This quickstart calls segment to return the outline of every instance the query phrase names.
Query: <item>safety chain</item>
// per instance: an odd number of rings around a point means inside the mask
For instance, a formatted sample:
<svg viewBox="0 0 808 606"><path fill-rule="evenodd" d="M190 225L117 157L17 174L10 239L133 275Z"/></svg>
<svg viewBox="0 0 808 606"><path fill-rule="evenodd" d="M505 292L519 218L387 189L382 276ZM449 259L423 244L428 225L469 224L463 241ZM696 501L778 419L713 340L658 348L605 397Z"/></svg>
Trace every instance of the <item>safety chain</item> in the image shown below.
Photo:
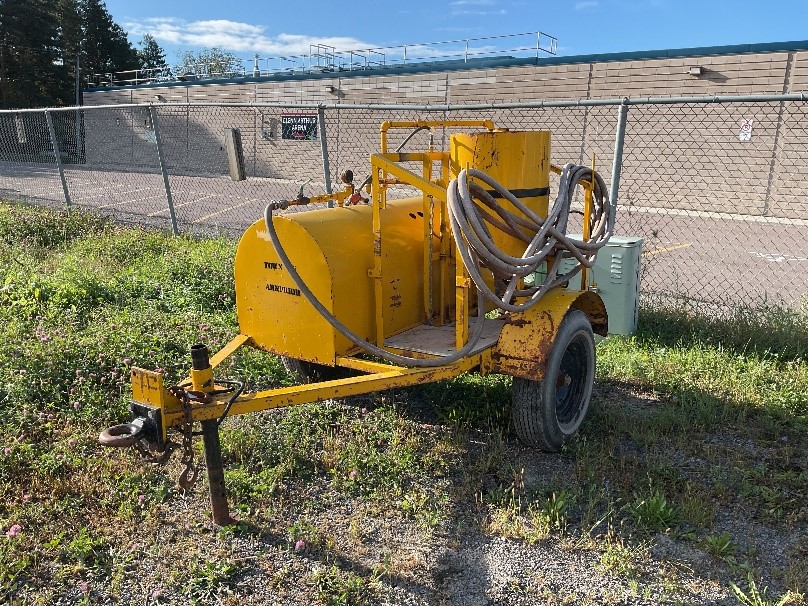
<svg viewBox="0 0 808 606"><path fill-rule="evenodd" d="M142 460L146 462L158 465L165 465L173 453L180 444L173 442L167 442L164 449L157 454L149 448L145 447L140 440L133 444L135 449L139 454Z"/></svg>
<svg viewBox="0 0 808 606"><path fill-rule="evenodd" d="M185 493L190 492L198 477L198 468L194 461L194 456L192 444L193 428L193 420L191 402L192 399L204 402L209 401L209 395L202 392L190 392L182 387L178 386L172 386L167 390L173 395L181 400L184 414L184 422L181 429L183 436L181 448L182 448L181 462L185 466L178 479L178 484Z"/></svg>

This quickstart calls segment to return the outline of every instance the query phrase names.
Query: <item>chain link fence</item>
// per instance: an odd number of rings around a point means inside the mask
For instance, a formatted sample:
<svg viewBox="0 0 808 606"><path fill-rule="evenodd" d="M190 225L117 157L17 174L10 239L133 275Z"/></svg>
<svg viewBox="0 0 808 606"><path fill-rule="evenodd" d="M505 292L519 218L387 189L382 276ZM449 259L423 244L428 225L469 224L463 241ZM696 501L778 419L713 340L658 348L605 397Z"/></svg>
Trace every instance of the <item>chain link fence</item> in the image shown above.
<svg viewBox="0 0 808 606"><path fill-rule="evenodd" d="M808 181L804 175L808 159L808 104L801 96L785 95L705 99L605 100L464 106L304 105L124 105L0 112L0 197L44 204L78 207L113 216L118 220L184 232L238 234L260 217L267 201L317 194L340 187L339 174L349 168L360 183L369 172L368 156L379 150L379 125L386 120L493 120L499 128L552 131L552 162L595 164L608 180L620 178L616 234L643 237L642 292L645 304L685 304L705 314L717 309L769 305L805 308L808 289ZM448 150L451 134L463 128L438 128L415 134L403 150ZM240 132L245 180L231 180L226 138L229 128ZM395 151L412 131L395 129L389 132L388 148ZM302 116L309 129L292 131L287 124ZM397 195L413 195L413 189L402 188ZM615 150L622 152L622 160L614 165ZM625 137L619 128L621 112L624 117Z"/></svg>

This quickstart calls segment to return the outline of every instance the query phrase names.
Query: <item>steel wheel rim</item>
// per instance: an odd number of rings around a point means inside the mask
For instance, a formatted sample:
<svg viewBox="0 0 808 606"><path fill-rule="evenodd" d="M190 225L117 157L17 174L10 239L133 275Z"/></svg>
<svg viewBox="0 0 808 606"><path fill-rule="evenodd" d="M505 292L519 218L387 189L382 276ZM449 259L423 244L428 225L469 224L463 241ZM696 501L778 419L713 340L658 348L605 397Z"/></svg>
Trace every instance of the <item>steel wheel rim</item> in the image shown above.
<svg viewBox="0 0 808 606"><path fill-rule="evenodd" d="M588 358L586 341L582 335L578 335L571 340L562 357L556 377L555 400L555 412L560 427L565 431L574 430L578 423L585 404L584 397L586 392L588 375Z"/></svg>

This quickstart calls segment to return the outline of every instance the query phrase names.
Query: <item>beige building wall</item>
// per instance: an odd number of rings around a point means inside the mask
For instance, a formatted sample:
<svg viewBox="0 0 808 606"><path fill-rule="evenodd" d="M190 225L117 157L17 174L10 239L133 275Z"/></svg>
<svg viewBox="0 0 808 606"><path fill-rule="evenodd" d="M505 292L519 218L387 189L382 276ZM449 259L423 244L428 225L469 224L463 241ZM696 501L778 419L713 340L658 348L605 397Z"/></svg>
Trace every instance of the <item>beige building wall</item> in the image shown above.
<svg viewBox="0 0 808 606"><path fill-rule="evenodd" d="M285 113L311 113L303 110L272 108L171 108L171 104L202 103L406 104L425 105L534 102L559 100L766 94L800 91L808 88L808 51L781 51L583 62L552 63L444 71L363 76L355 75L222 84L201 84L87 92L86 105L159 102L160 131L169 167L178 172L219 175L228 173L223 133L229 128L240 128L249 176L313 181L312 188L323 183L320 141L290 141L281 139L280 117ZM803 103L712 104L631 106L620 192L624 203L640 206L792 217L808 216L808 185L804 179L807 137ZM453 118L493 118L500 127L551 130L553 162L591 162L593 153L600 168L611 165L617 110L616 106L451 112ZM88 113L87 151L88 163L151 166L155 160L150 124L142 109ZM332 178L348 167L363 179L369 154L379 149L379 123L385 119L444 118L444 112L347 110L325 112ZM752 141L740 142L738 135L742 120L753 120ZM445 148L450 132L436 131L434 144ZM428 145L428 135L422 133L411 143L412 149ZM390 148L400 143L403 133L391 133ZM700 74L690 73L698 65Z"/></svg>

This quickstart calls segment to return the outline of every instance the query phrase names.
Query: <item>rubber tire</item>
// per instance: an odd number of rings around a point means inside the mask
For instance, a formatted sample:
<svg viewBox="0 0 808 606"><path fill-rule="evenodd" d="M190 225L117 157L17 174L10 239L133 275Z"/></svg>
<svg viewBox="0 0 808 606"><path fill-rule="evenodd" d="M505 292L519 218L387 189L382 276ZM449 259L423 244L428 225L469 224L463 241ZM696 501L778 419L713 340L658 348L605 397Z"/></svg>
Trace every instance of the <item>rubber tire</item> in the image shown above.
<svg viewBox="0 0 808 606"><path fill-rule="evenodd" d="M350 376L350 372L343 368L328 366L288 357L281 357L282 364L287 372L300 384L306 384L343 378Z"/></svg>
<svg viewBox="0 0 808 606"><path fill-rule="evenodd" d="M596 363L594 337L591 325L586 315L578 310L570 310L564 318L559 328L549 356L543 382L514 377L512 387L512 419L517 436L524 444L551 452L557 452L576 435L586 416L592 394Z"/></svg>

